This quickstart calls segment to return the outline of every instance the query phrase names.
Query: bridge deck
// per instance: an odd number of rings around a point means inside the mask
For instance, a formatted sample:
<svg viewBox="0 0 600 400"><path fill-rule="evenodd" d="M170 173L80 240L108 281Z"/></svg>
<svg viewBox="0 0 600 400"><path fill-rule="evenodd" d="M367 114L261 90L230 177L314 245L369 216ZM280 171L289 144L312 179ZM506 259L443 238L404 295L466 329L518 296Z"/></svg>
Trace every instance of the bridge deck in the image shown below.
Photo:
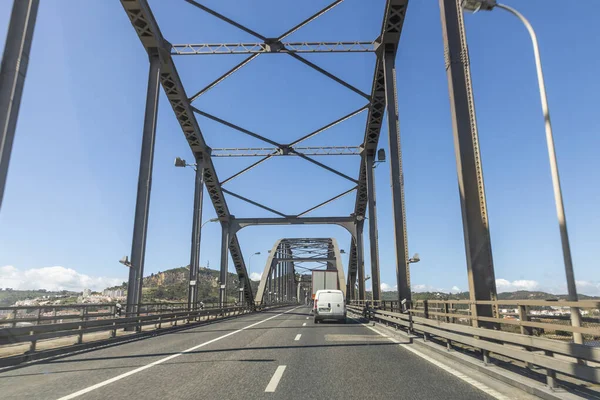
<svg viewBox="0 0 600 400"><path fill-rule="evenodd" d="M83 391L88 391L68 398L97 399L139 398L150 399L174 398L178 399L285 398L335 398L488 399L492 397L356 322L314 324L305 306L255 314L71 356L0 373L0 391L3 399L58 399ZM279 366L286 365L274 393L264 393Z"/></svg>

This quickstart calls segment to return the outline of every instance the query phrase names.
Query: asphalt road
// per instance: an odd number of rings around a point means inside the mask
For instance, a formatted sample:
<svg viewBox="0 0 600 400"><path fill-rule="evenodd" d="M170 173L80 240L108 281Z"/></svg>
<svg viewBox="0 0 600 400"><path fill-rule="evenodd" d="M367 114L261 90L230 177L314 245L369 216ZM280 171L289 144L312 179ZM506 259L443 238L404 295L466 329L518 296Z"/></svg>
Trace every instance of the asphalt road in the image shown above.
<svg viewBox="0 0 600 400"><path fill-rule="evenodd" d="M16 399L150 399L246 399L266 398L297 399L374 399L493 399L488 394L355 321L346 324L332 323L314 324L305 307L272 310L111 347L104 348L0 373L0 396L3 400Z"/></svg>

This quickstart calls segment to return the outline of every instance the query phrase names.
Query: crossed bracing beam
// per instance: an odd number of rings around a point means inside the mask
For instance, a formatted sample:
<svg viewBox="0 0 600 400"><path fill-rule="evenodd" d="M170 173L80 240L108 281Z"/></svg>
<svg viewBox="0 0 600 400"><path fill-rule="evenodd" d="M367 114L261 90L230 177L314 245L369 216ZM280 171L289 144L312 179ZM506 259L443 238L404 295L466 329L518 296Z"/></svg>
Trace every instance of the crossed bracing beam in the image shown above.
<svg viewBox="0 0 600 400"><path fill-rule="evenodd" d="M342 85L370 101L370 96L354 86L298 55L297 52L320 52L355 51L375 51L378 46L378 41L366 42L329 42L318 43L313 46L308 43L303 43L282 44L282 40L344 1L337 0L287 31L276 38L268 38L193 0L184 0L187 2L212 15L263 41L261 44L252 44L184 45L172 47L177 54L230 54L251 53L252 55L241 62L194 95L189 98L190 103L227 78L257 57L261 53L285 53ZM196 113L275 147L271 152L242 170L221 181L221 186L251 170L275 156L282 155L290 155L297 156L326 170L354 183L359 184L357 180L310 157L304 152L296 148L298 144L319 134L334 126L355 116L370 108L370 102L358 109L349 113L314 131L307 134L288 144L283 144L256 133L192 106L192 110ZM225 193L258 207L283 217L301 217L354 191L358 187L354 187L306 210L295 215L289 215L257 202L239 194L223 189Z"/></svg>

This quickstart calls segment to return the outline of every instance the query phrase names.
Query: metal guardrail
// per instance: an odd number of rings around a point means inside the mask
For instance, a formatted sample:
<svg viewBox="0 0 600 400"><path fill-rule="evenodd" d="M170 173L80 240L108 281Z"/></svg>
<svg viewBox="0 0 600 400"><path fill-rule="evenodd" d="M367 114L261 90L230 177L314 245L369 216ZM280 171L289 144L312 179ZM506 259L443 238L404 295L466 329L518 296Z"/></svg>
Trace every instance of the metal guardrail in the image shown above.
<svg viewBox="0 0 600 400"><path fill-rule="evenodd" d="M600 348L533 335L533 328L569 332L577 332L600 338L600 326L598 319L588 318L583 320L589 326L573 327L568 322L561 324L531 321L531 315L527 307L555 306L597 310L600 306L600 301L580 301L576 302L558 301L539 301L535 300L517 301L478 302L464 301L416 301L410 309L400 313L398 302L381 301L373 307L373 302L353 301L348 306L349 310L359 313L369 319L377 320L405 328L409 333L422 335L424 340L434 337L447 342L448 350L455 343L480 350L485 364L489 363L490 353L547 369L547 385L554 388L556 372L590 382L600 383ZM470 315L470 308L482 303L488 304L516 306L520 319L477 317ZM522 331L518 333L470 326L474 320L495 322L503 326L516 326ZM467 306L466 312L457 311L453 305ZM435 308L442 311L431 311Z"/></svg>
<svg viewBox="0 0 600 400"><path fill-rule="evenodd" d="M118 330L130 330L134 333L139 333L143 331L144 327L151 326L155 329L161 329L165 323L175 327L180 320L189 323L204 319L204 322L227 317L289 305L289 303L281 303L268 306L256 305L252 307L242 306L231 306L223 308L213 307L191 310L181 310L179 304L169 304L157 303L158 307L152 304L141 305L137 314L133 316L124 316L116 317L114 313L106 311L107 307L113 309L116 305L92 305L25 307L15 307L19 309L34 309L37 324L25 326L0 328L0 349L24 343L30 343L29 348L25 353L29 358L36 353L37 341L70 337L77 337L76 343L53 347L51 351L63 349L68 350L74 346L83 344L84 335L92 333L105 332L110 332L108 340L116 338ZM74 309L78 310L78 314L61 315L42 317L40 311L46 308L55 308ZM9 325L30 319L29 318L7 319ZM44 323L66 318L69 322L51 323ZM20 357L24 354L4 357L0 357L0 361L12 357ZM100 309L95 312L89 312L94 307ZM174 309L167 310L166 305Z"/></svg>
<svg viewBox="0 0 600 400"><path fill-rule="evenodd" d="M52 323L61 323L65 320L79 320L83 321L90 320L112 318L117 315L116 303L108 303L106 304L88 304L25 306L20 306L0 307L0 327L6 326L17 327L18 324L38 325ZM168 312L187 311L187 303L145 303L139 305L136 315L143 315L158 314ZM204 309L210 309L219 308L218 303L204 303ZM127 304L122 304L123 314L127 308ZM227 303L226 306L234 306L234 303ZM6 318L1 317L2 313Z"/></svg>

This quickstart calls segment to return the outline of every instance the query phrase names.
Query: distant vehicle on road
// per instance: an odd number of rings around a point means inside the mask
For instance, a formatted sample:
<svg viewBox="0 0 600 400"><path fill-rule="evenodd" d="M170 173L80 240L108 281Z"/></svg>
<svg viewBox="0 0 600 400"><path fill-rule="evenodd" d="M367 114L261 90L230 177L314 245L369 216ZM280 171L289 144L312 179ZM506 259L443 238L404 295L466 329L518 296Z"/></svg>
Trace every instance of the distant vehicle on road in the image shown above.
<svg viewBox="0 0 600 400"><path fill-rule="evenodd" d="M345 301L343 292L340 290L318 290L315 296L313 309L314 319L314 323L318 323L324 320L337 320L343 323L346 323L346 314L347 314Z"/></svg>
<svg viewBox="0 0 600 400"><path fill-rule="evenodd" d="M312 270L312 298L314 301L317 291L322 290L337 290L342 289L339 287L338 272L335 270Z"/></svg>

